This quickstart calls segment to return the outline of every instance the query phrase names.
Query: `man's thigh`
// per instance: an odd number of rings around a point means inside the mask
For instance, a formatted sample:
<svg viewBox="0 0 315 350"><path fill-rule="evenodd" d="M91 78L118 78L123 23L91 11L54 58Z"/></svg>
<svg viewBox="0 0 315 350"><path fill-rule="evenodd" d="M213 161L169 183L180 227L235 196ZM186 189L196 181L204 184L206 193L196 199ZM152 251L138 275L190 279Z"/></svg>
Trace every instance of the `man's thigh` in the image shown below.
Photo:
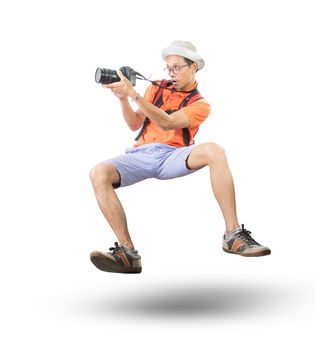
<svg viewBox="0 0 315 350"><path fill-rule="evenodd" d="M116 187L126 187L152 177L153 177L152 164L152 160L150 156L137 150L133 150L129 148L125 155L120 155L111 159L106 160L105 163L111 164L115 167L118 172L120 176L120 185Z"/></svg>
<svg viewBox="0 0 315 350"><path fill-rule="evenodd" d="M209 160L211 156L216 150L219 146L214 143L202 143L204 144L197 145L192 149L187 159L187 167L192 170L197 170L209 164Z"/></svg>
<svg viewBox="0 0 315 350"><path fill-rule="evenodd" d="M190 174L202 168L202 167L197 168L193 169L187 166L187 160L190 156L190 155L197 146L193 145L191 146L178 148L172 152L172 154L165 160L161 166L157 175L157 178L163 180L175 178L185 176Z"/></svg>

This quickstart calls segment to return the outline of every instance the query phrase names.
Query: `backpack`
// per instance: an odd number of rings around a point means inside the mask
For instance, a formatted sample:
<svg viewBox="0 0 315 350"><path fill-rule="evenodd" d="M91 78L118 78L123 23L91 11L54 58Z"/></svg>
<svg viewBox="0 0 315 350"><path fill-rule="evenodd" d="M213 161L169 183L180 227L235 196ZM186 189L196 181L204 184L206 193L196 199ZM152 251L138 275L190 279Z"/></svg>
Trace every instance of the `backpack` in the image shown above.
<svg viewBox="0 0 315 350"><path fill-rule="evenodd" d="M169 114L170 114L177 111L186 106L202 98L202 97L198 90L196 89L195 89L191 91L189 95L184 98L179 107L177 110L170 110L164 111ZM172 85L172 82L168 80L162 80L161 85L160 83L159 88L153 100L153 104L157 107L160 108L163 104L163 92L164 88L170 88L168 87ZM184 143L187 146L191 145L190 144L190 137L189 130L188 128L184 128L182 129L183 133L183 137ZM139 140L145 129L150 122L150 120L147 116L143 124L139 133L135 139L137 141Z"/></svg>

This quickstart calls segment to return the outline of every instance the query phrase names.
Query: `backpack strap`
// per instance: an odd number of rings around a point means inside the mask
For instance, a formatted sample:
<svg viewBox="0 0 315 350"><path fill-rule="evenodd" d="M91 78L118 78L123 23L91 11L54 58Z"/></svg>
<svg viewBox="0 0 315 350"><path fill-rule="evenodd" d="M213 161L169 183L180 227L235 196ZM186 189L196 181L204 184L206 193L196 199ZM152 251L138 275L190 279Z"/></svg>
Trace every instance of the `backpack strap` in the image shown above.
<svg viewBox="0 0 315 350"><path fill-rule="evenodd" d="M161 84L154 98L152 103L157 107L160 108L163 104L163 87L168 87L173 84L172 83L171 81L167 80L162 80ZM200 99L202 99L202 97L200 93L197 89L194 89L181 103L178 109L178 110ZM190 136L189 129L187 128L182 128L183 134L184 144L187 146L191 145L190 144ZM139 133L135 139L135 141L138 141L143 133L145 129L150 122L150 120L147 116L143 124ZM176 112L174 111L176 110L172 111L170 112Z"/></svg>
<svg viewBox="0 0 315 350"><path fill-rule="evenodd" d="M198 90L196 89L194 89L182 102L179 109L180 109L202 98L202 97ZM189 130L188 128L184 128L182 129L183 133L183 137L185 145L188 146L190 145L190 135Z"/></svg>
<svg viewBox="0 0 315 350"><path fill-rule="evenodd" d="M160 108L163 104L163 87L167 87L173 84L172 83L172 82L168 80L162 80L160 85L155 95L152 103L157 107ZM140 131L135 139L135 141L138 141L142 135L145 129L150 122L150 120L147 116L142 126Z"/></svg>

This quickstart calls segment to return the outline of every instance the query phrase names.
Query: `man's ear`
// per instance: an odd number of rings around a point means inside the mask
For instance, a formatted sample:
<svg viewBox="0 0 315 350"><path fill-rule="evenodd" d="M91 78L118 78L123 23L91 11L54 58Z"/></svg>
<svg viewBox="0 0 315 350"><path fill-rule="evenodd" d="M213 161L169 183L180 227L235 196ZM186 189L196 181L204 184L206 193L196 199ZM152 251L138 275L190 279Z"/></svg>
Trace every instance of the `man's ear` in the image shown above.
<svg viewBox="0 0 315 350"><path fill-rule="evenodd" d="M198 70L198 68L197 63L193 63L194 68L195 72L195 74Z"/></svg>

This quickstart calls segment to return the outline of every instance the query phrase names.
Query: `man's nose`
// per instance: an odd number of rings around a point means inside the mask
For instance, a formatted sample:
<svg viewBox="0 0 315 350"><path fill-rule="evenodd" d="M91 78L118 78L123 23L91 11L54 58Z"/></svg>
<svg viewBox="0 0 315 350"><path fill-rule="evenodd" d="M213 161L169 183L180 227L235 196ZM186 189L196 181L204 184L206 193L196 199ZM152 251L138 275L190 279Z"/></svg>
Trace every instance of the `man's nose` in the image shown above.
<svg viewBox="0 0 315 350"><path fill-rule="evenodd" d="M169 73L169 75L172 79L173 77L174 79L175 75L173 71L172 69Z"/></svg>

